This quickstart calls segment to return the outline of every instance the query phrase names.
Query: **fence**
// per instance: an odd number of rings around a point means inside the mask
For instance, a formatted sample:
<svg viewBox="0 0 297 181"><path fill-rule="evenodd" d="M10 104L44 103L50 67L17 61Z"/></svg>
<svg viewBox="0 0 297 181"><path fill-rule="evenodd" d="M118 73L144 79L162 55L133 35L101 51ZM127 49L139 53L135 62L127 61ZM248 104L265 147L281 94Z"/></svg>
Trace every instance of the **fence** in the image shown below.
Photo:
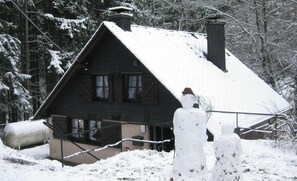
<svg viewBox="0 0 297 181"><path fill-rule="evenodd" d="M243 132L244 129L246 134L247 132L251 131L267 133L274 133L280 131L281 133L281 131L276 129L279 127L275 125L274 129L271 130L263 129L248 127L240 127L239 124L239 115L246 115L263 116L268 116L272 118L274 117L279 118L284 118L284 115L282 114L276 114L262 113L244 112L239 112L227 111L211 110L206 112L213 113L231 114L234 114L235 116L235 122L236 120L235 127L235 133L238 133L236 134L241 135Z"/></svg>

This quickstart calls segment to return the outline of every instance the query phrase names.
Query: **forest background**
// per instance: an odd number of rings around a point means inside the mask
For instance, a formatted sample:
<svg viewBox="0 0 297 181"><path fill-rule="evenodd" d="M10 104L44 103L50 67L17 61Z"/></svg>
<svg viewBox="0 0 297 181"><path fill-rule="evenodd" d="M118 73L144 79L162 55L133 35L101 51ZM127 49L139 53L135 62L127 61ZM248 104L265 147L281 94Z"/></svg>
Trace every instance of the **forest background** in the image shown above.
<svg viewBox="0 0 297 181"><path fill-rule="evenodd" d="M291 0L121 0L4 0L0 0L0 124L28 119L34 114L75 58L98 27L102 21L107 20L110 13L107 8L118 6L124 6L133 8L133 20L135 24L167 29L205 33L205 23L207 19L216 17L225 22L226 44L227 48L290 103L294 109L285 116L291 117L292 126L296 127L297 83L297 0Z"/></svg>

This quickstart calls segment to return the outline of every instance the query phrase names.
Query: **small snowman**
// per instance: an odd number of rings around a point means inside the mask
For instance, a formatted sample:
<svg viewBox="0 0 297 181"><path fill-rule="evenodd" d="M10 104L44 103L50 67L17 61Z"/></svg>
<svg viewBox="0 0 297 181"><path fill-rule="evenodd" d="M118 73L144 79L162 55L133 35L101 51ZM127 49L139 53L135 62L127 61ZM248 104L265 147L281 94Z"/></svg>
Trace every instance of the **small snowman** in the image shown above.
<svg viewBox="0 0 297 181"><path fill-rule="evenodd" d="M211 176L210 181L234 181L243 180L242 176L241 159L240 157L242 152L241 142L239 137L238 135L234 133L234 128L233 124L226 123L222 125L222 129L221 130L222 134L220 136L216 137L213 144L216 160L216 162L212 171L212 175Z"/></svg>
<svg viewBox="0 0 297 181"><path fill-rule="evenodd" d="M207 141L206 128L207 116L205 112L201 109L193 107L195 101L195 97L191 88L185 88L182 95L181 100L182 108L177 109L174 114L173 122L175 139L175 157L173 163L173 180L176 181L192 181L206 180L205 176L207 172L206 163L206 157L204 153L203 146Z"/></svg>

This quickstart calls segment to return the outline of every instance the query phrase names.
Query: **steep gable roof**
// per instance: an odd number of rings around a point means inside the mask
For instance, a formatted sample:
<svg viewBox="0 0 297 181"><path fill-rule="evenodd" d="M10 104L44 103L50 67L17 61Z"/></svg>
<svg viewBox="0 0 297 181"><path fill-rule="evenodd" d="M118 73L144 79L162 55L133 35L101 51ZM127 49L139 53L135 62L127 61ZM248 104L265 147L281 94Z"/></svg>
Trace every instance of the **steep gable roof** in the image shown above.
<svg viewBox="0 0 297 181"><path fill-rule="evenodd" d="M104 22L105 26L133 53L174 96L179 100L182 90L186 87L191 87L195 94L200 96L209 103L213 110L241 112L276 114L289 109L289 104L276 92L253 72L248 68L231 53L226 49L226 66L227 72L222 71L205 58L205 54L207 54L207 39L203 34L158 29L138 26L131 26L131 32L123 30L111 22ZM211 132L220 132L220 123L226 121L233 121L235 124L236 115L232 114L212 113L208 123L208 127ZM241 115L239 119L239 126L244 127L249 127L270 117L266 115Z"/></svg>
<svg viewBox="0 0 297 181"><path fill-rule="evenodd" d="M106 21L102 23L96 32L78 56L71 67L65 74L42 106L37 112L34 117L39 117L48 106L44 104L50 104L57 93L56 89L63 84L63 80L70 76L74 71L76 64L83 60L83 57L96 41L102 32L107 29L118 38L161 83L179 100L182 90L186 87L191 87L195 94L207 101L213 110L240 112L251 112L275 114L289 109L289 104L269 86L226 49L226 66L227 72L222 71L205 58L205 54L207 54L207 40L205 35L180 31L175 31L145 27L132 25L131 31L124 31L114 23ZM208 122L208 129L214 133L219 132L221 122L226 121L235 121L235 114L230 114L212 113ZM264 115L260 116L244 115L239 118L240 127L248 127L258 123L270 117Z"/></svg>

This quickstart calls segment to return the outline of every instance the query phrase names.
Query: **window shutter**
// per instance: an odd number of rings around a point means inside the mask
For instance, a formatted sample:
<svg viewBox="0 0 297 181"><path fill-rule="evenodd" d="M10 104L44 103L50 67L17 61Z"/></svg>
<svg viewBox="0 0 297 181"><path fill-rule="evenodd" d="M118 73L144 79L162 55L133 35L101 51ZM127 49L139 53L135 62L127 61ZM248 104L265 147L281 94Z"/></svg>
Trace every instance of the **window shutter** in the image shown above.
<svg viewBox="0 0 297 181"><path fill-rule="evenodd" d="M114 97L115 101L119 103L123 102L123 82L122 77L120 73L116 73L114 76Z"/></svg>
<svg viewBox="0 0 297 181"><path fill-rule="evenodd" d="M61 116L53 115L52 117L52 121L54 128L58 130L64 134L67 134L68 133L67 122L67 117L65 116ZM53 137L57 139L61 139L60 138L59 132L58 134L54 129L53 131ZM65 139L64 137L63 139Z"/></svg>
<svg viewBox="0 0 297 181"><path fill-rule="evenodd" d="M154 77L147 74L144 74L142 78L142 97L142 103L145 104L158 104L159 92L159 86L158 82Z"/></svg>
<svg viewBox="0 0 297 181"><path fill-rule="evenodd" d="M105 145L118 142L119 141L122 139L121 136L121 125L117 123L106 122L102 122L101 139L102 144ZM120 147L120 145L117 146Z"/></svg>
<svg viewBox="0 0 297 181"><path fill-rule="evenodd" d="M80 97L82 100L83 101L91 101L93 96L91 95L94 95L92 89L92 79L91 75L80 75L80 84L81 88Z"/></svg>
<svg viewBox="0 0 297 181"><path fill-rule="evenodd" d="M113 74L110 73L108 76L108 100L109 102L113 102L114 96L114 91L113 87L114 83L113 78Z"/></svg>

